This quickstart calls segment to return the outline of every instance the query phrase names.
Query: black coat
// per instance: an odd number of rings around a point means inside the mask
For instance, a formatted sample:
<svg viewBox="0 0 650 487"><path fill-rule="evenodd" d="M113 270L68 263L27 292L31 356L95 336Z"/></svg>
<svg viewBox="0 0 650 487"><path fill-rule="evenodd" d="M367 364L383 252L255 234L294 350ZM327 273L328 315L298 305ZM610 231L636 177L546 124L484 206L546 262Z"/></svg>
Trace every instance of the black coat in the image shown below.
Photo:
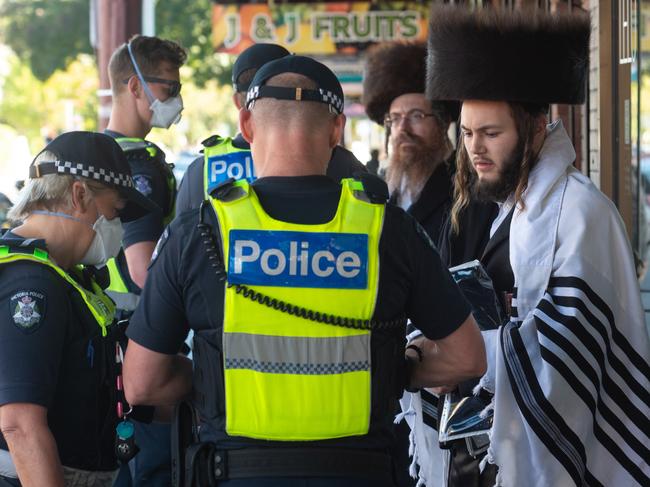
<svg viewBox="0 0 650 487"><path fill-rule="evenodd" d="M484 203L472 202L464 211L461 217L460 230L458 234L452 234L450 220L446 222L442 232L439 248L442 260L447 263L448 267L452 267L476 259L480 260L487 273L492 280L495 291L504 307L503 293L512 293L514 285L514 278L509 259L509 247L510 225L514 211L510 212L490 239L489 234L492 223L498 214L498 205L491 203Z"/></svg>
<svg viewBox="0 0 650 487"><path fill-rule="evenodd" d="M442 262L450 268L468 261L480 258L490 239L489 235L491 226L498 213L498 206L493 203L471 202L461 215L460 222L460 229L458 235L452 234L451 229L450 213L453 200L453 188L454 166L453 157L447 163L438 165L426 183L417 201L410 206L407 210L423 227L434 243L438 246ZM395 202L394 194L390 201Z"/></svg>
<svg viewBox="0 0 650 487"><path fill-rule="evenodd" d="M509 249L510 227L514 210L514 206L506 218L497 229L485 248L481 256L480 260L487 273L492 280L494 288L504 310L509 316L510 305L509 300L506 304L505 294L509 294L513 292L514 284L514 276L509 258Z"/></svg>
<svg viewBox="0 0 650 487"><path fill-rule="evenodd" d="M433 242L437 243L440 236L443 225L449 213L451 207L453 192L453 173L447 163L441 163L436 168L427 181L417 201L408 208L407 212L412 215L425 230ZM396 197L393 193L390 200L392 203L396 203Z"/></svg>
<svg viewBox="0 0 650 487"><path fill-rule="evenodd" d="M458 234L452 233L450 217L445 221L438 244L442 261L449 267L453 267L475 259L481 259L490 238L490 231L492 223L498 214L498 206L493 203L484 203L472 201L462 212L460 218L460 226Z"/></svg>

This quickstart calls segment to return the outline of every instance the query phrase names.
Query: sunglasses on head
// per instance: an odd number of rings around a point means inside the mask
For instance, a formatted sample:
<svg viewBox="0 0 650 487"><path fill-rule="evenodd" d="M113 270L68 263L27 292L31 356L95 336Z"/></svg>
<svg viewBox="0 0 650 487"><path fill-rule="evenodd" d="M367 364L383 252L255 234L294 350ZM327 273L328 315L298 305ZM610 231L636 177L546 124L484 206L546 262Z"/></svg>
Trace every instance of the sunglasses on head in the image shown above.
<svg viewBox="0 0 650 487"><path fill-rule="evenodd" d="M155 77L143 76L144 80L149 83L156 83L163 84L167 85L168 89L168 93L169 97L175 97L179 95L181 90L182 85L179 81L160 78ZM123 84L127 84L130 78L123 80Z"/></svg>

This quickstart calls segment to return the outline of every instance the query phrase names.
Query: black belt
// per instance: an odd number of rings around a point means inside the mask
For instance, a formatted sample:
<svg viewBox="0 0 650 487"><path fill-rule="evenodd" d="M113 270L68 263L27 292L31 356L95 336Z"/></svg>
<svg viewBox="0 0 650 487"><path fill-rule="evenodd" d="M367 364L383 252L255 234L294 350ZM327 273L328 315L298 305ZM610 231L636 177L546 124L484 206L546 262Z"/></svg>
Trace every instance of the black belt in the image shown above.
<svg viewBox="0 0 650 487"><path fill-rule="evenodd" d="M250 478L275 477L356 477L385 480L392 478L393 473L391 457L384 453L350 449L312 448L249 448L237 450L218 450L212 443L202 443L189 446L186 455L186 464L185 487L196 485L217 485L217 480Z"/></svg>

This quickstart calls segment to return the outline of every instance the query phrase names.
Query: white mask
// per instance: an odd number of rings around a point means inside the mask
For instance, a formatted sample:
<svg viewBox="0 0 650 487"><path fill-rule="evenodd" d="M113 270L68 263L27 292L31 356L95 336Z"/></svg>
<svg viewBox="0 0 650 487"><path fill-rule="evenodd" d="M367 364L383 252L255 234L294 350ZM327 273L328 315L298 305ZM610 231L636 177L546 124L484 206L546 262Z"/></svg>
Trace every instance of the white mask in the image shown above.
<svg viewBox="0 0 650 487"><path fill-rule="evenodd" d="M81 261L85 265L91 265L99 268L105 266L108 260L117 256L121 247L124 232L120 218L118 217L108 220L101 214L92 227L95 232L94 238Z"/></svg>
<svg viewBox="0 0 650 487"><path fill-rule="evenodd" d="M154 96L139 67L132 52L130 43L128 43L127 48L129 55L137 76L141 83L148 99L151 104L149 108L153 112L150 124L155 127L168 129L174 123L178 123L181 118L181 113L184 107L181 96L171 97L162 102Z"/></svg>
<svg viewBox="0 0 650 487"><path fill-rule="evenodd" d="M117 217L111 220L107 220L104 215L100 215L91 228L95 231L95 235L89 247L80 262L81 264L94 266L99 268L105 266L108 260L117 256L121 247L124 232L120 218ZM36 214L60 217L81 222L81 220L65 213L42 210L35 210L30 213Z"/></svg>
<svg viewBox="0 0 650 487"><path fill-rule="evenodd" d="M171 125L180 121L183 108L182 98L180 95L176 97L171 97L162 103L159 99L154 99L153 103L150 106L150 110L153 112L151 120L151 126L155 127L168 129Z"/></svg>

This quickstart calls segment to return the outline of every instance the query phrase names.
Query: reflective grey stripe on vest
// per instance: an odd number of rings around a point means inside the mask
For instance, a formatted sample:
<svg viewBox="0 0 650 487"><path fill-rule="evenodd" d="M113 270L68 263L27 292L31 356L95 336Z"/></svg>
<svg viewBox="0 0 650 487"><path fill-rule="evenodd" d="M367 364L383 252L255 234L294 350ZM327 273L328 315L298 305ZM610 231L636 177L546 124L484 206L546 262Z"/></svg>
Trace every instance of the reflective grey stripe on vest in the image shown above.
<svg viewBox="0 0 650 487"><path fill-rule="evenodd" d="M139 303L140 296L132 293L121 293L109 290L104 291L115 303L117 309L127 311L134 311Z"/></svg>
<svg viewBox="0 0 650 487"><path fill-rule="evenodd" d="M346 337L292 337L259 335L242 333L225 333L224 337L225 369L246 369L269 373L279 373L299 375L323 375L370 370L370 333Z"/></svg>

